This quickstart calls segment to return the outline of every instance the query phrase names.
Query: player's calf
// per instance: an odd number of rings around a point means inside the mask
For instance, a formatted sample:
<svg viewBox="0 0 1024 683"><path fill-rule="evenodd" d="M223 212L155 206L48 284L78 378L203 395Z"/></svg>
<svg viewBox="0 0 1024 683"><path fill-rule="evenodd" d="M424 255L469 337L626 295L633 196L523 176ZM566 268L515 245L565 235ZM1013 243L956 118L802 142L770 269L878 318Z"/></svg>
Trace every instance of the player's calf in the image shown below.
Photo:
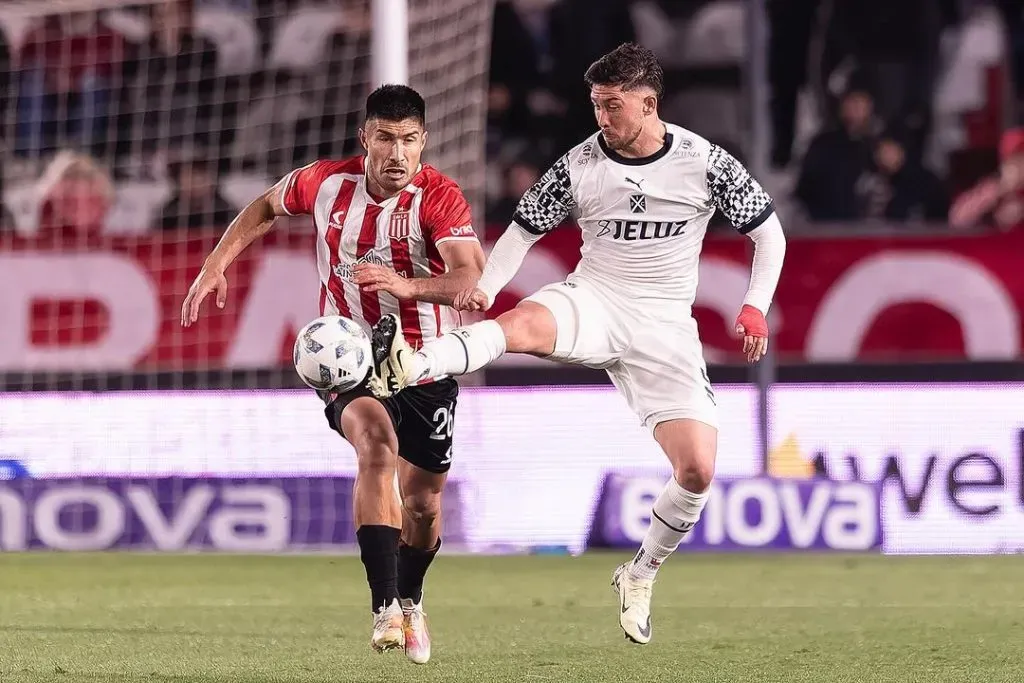
<svg viewBox="0 0 1024 683"><path fill-rule="evenodd" d="M640 579L653 580L664 561L675 552L685 535L689 533L698 521L708 498L708 491L692 492L682 487L673 478L668 481L652 507L651 521L640 548L628 567L630 575Z"/></svg>
<svg viewBox="0 0 1024 683"><path fill-rule="evenodd" d="M684 537L698 521L708 498L708 490L713 476L717 430L706 423L691 419L671 419L656 425L654 436L672 464L673 475L653 504L650 526L639 551L629 567L630 574L637 578L653 580L663 561L675 552Z"/></svg>
<svg viewBox="0 0 1024 683"><path fill-rule="evenodd" d="M388 634L381 635L377 632L386 626L381 615L389 610L393 621L396 608L401 622L397 582L398 570L397 555L401 532L401 508L394 490L394 480L398 458L397 439L388 414L383 405L375 399L363 396L355 399L342 410L340 421L342 432L355 449L357 461L357 474L354 486L353 502L357 541L371 594L371 611L375 616L374 637L389 638Z"/></svg>

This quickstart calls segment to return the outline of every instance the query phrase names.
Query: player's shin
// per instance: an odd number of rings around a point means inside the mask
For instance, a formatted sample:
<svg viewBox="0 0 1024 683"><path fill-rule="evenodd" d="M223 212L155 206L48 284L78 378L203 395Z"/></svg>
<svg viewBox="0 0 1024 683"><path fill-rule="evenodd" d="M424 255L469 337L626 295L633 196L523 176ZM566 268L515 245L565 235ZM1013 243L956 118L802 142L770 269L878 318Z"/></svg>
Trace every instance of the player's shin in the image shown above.
<svg viewBox="0 0 1024 683"><path fill-rule="evenodd" d="M434 493L425 495L407 495L404 501L402 511L402 531L398 554L398 591L403 603L419 604L422 600L423 582L428 569L441 546L441 493Z"/></svg>
<svg viewBox="0 0 1024 683"><path fill-rule="evenodd" d="M499 358L506 351L506 340L504 332L498 322L487 320L453 330L436 339L425 344L413 357L410 373L410 384L427 378L468 374L484 367Z"/></svg>
<svg viewBox="0 0 1024 683"><path fill-rule="evenodd" d="M629 565L628 570L633 577L640 579L653 579L664 560L674 553L685 536L698 521L708 498L709 492L695 493L684 488L673 479L669 480L653 505L650 526L644 538L640 549Z"/></svg>
<svg viewBox="0 0 1024 683"><path fill-rule="evenodd" d="M377 444L371 445L362 443L356 438L358 469L353 492L354 516L357 540L371 593L371 610L375 613L398 600L397 580L398 570L397 556L401 530L401 507L394 486L394 464L397 457L391 449Z"/></svg>
<svg viewBox="0 0 1024 683"><path fill-rule="evenodd" d="M397 585L398 565L397 561L400 532L397 528L381 525L364 525L355 530L360 550L360 556L366 572L367 581L371 591L371 609L374 613L390 605L399 598Z"/></svg>
<svg viewBox="0 0 1024 683"><path fill-rule="evenodd" d="M417 605L423 600L423 585L426 574L441 545L441 541L439 537L432 547L424 548L408 545L404 540L400 543L398 553L398 592L403 604L407 601Z"/></svg>
<svg viewBox="0 0 1024 683"><path fill-rule="evenodd" d="M404 621L405 647L406 656L415 664L426 664L431 657L431 639L423 606L423 586L426 573L441 546L440 531L440 493L432 495L412 495L405 498L403 509L403 524L402 537L398 553L398 588Z"/></svg>

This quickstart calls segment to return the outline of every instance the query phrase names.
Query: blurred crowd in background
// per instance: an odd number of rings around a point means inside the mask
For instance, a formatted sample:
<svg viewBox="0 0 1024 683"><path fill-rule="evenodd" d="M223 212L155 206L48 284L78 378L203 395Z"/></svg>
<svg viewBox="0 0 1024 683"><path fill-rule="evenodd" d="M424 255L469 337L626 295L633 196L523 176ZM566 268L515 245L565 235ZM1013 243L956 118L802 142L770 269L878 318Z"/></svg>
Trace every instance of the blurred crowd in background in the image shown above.
<svg viewBox="0 0 1024 683"><path fill-rule="evenodd" d="M1024 0L768 0L763 67L769 101L755 104L748 79L751 46L746 4L740 0L498 0L493 19L487 123L486 221L506 224L516 201L554 159L596 129L582 75L592 60L626 40L655 49L666 71L666 91L661 115L728 148L763 178L794 230L841 224L856 230L883 223L890 229L1009 230L1024 225L1024 133L1016 129L1018 102L1024 90ZM33 234L99 233L121 211L118 221L148 230L222 228L255 193L291 169L317 158L355 153L368 64L370 26L367 0L171 0L133 11L54 15L37 21L0 23L0 109L3 113L3 231ZM757 116L762 116L771 141L762 164L751 158L750 131Z"/></svg>

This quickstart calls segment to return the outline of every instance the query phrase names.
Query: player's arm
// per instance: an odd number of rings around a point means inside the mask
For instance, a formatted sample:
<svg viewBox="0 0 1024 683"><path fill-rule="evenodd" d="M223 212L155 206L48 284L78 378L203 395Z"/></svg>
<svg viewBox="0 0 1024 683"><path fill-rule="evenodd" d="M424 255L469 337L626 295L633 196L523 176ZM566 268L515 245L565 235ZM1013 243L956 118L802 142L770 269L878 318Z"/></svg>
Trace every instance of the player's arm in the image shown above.
<svg viewBox="0 0 1024 683"><path fill-rule="evenodd" d="M446 265L446 272L440 275L428 278L416 278L409 280L411 287L410 299L451 306L459 292L471 287L479 280L486 260L483 250L477 239L456 241L452 240L439 243L437 248Z"/></svg>
<svg viewBox="0 0 1024 683"><path fill-rule="evenodd" d="M386 291L401 300L409 299L448 306L452 306L457 295L462 291L473 286L480 277L485 260L484 253L476 237L439 242L436 246L446 266L446 272L437 276L408 278L387 267L369 263L358 263L353 268L353 280L363 291L372 292Z"/></svg>
<svg viewBox="0 0 1024 683"><path fill-rule="evenodd" d="M513 221L494 245L477 286L462 293L455 301L456 310L486 311L494 302L497 295L512 279L518 271L528 251L541 237L555 228L565 220L576 206L571 185L568 154L560 158L522 197L513 216Z"/></svg>
<svg viewBox="0 0 1024 683"><path fill-rule="evenodd" d="M420 222L423 238L437 250L445 264L445 272L437 275L411 278L412 272L400 273L394 269L368 262L354 265L352 279L364 291L372 292L385 291L402 300L410 299L436 304L451 306L458 293L474 285L480 277L485 257L473 227L470 206L456 183L447 182L426 190L420 209Z"/></svg>
<svg viewBox="0 0 1024 683"><path fill-rule="evenodd" d="M287 175L244 208L229 225L216 246L206 259L201 270L191 286L182 306L181 323L185 328L197 321L201 304L211 293L216 292L216 305L222 309L226 302L228 284L225 274L226 270L242 251L272 228L277 216L307 214L311 206L309 186L316 181L317 164L312 164Z"/></svg>
<svg viewBox="0 0 1024 683"><path fill-rule="evenodd" d="M749 362L757 362L767 352L769 332L765 317L770 307L777 286L785 256L786 239L771 198L739 162L721 147L713 145L709 156L707 176L709 195L737 231L748 236L754 242L754 253L749 286L736 322L736 333L743 338L743 350Z"/></svg>

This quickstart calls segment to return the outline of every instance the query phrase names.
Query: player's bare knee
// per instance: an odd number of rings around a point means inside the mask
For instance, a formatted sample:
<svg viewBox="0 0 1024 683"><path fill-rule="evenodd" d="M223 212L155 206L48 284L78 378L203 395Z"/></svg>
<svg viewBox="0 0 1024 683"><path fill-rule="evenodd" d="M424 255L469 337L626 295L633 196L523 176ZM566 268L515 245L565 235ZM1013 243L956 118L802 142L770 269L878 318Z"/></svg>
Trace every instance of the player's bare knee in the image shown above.
<svg viewBox="0 0 1024 683"><path fill-rule="evenodd" d="M704 492L711 485L714 475L714 464L711 458L687 458L673 467L674 480L683 488L694 493Z"/></svg>
<svg viewBox="0 0 1024 683"><path fill-rule="evenodd" d="M530 345L529 322L529 313L517 307L499 316L496 321L501 326L506 338L506 352L523 353Z"/></svg>
<svg viewBox="0 0 1024 683"><path fill-rule="evenodd" d="M532 302L521 302L517 307L503 314L496 319L506 334L506 352L537 354L547 355L553 352L555 336L555 321L550 311L545 307Z"/></svg>
<svg viewBox="0 0 1024 683"><path fill-rule="evenodd" d="M427 491L403 496L403 506L412 521L420 526L431 526L440 514L441 510L441 492Z"/></svg>

